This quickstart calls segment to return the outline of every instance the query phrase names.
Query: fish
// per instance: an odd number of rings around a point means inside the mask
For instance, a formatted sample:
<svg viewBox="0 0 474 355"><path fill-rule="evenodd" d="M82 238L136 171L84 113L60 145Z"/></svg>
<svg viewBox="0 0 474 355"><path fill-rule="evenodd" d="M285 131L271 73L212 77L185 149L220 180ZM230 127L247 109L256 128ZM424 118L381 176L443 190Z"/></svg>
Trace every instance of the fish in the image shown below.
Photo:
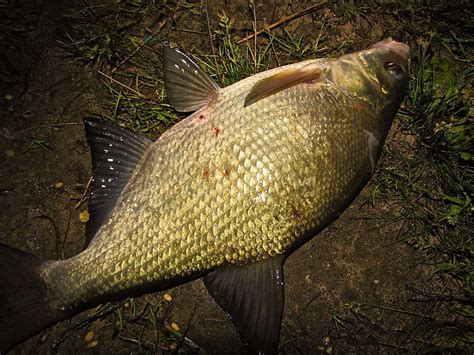
<svg viewBox="0 0 474 355"><path fill-rule="evenodd" d="M248 353L271 354L277 352L284 304L284 284L283 265L289 254L317 234L347 208L372 176L389 130L407 90L409 49L406 44L387 38L365 49L335 58L313 59L268 70L221 88L184 52L177 48L163 47L164 81L169 102L177 111L191 113L153 142L139 134L105 121L87 118L83 122L92 157L93 173L88 209L91 216L86 227L86 243L83 251L67 260L42 260L25 252L0 243L0 353L5 352L42 330L79 312L105 302L162 290L202 277L209 294L228 314L239 333Z"/></svg>

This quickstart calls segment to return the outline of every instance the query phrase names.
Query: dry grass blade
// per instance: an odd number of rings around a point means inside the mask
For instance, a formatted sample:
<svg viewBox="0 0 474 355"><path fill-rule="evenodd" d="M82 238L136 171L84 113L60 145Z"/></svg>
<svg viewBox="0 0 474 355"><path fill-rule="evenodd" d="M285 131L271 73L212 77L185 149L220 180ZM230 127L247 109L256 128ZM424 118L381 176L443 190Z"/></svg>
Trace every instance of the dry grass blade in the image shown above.
<svg viewBox="0 0 474 355"><path fill-rule="evenodd" d="M136 94L140 97L142 98L145 97L144 95L137 91L124 84L108 75L99 70L98 69L98 73L105 77L111 81L132 92Z"/></svg>
<svg viewBox="0 0 474 355"><path fill-rule="evenodd" d="M291 15L287 16L272 24L267 26L260 30L255 32L248 36L237 41L237 44L241 44L261 34L279 26L285 23L292 21L313 11L324 7L329 4L325 1L311 6Z"/></svg>

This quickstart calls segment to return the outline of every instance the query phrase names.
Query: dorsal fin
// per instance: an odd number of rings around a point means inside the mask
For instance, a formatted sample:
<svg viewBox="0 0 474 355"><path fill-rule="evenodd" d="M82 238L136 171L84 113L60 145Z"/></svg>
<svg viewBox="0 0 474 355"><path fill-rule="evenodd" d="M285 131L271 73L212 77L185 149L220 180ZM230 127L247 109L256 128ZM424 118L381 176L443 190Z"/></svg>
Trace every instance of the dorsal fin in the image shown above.
<svg viewBox="0 0 474 355"><path fill-rule="evenodd" d="M87 140L91 150L93 174L91 182L91 190L88 209L90 215L89 220L86 226L86 238L85 247L87 247L115 204L119 196L129 179L138 162L140 161L151 141L124 128L104 121L92 118L88 118L84 120Z"/></svg>
<svg viewBox="0 0 474 355"><path fill-rule="evenodd" d="M321 67L314 65L308 65L308 66L297 68L288 68L273 75L260 80L253 86L246 98L244 103L244 107L248 106L266 97L296 85L306 82L312 82L322 80L324 72Z"/></svg>
<svg viewBox="0 0 474 355"><path fill-rule="evenodd" d="M248 354L273 354L277 352L284 301L283 267L284 256L277 256L257 262L241 265L228 265L217 269L204 277L204 283L210 294L229 315L232 321L237 328L243 340L246 344Z"/></svg>
<svg viewBox="0 0 474 355"><path fill-rule="evenodd" d="M206 105L217 95L219 88L215 83L202 69L180 50L176 48L163 47L164 67L164 80L166 92L171 105L178 111L183 112L190 112L195 111Z"/></svg>

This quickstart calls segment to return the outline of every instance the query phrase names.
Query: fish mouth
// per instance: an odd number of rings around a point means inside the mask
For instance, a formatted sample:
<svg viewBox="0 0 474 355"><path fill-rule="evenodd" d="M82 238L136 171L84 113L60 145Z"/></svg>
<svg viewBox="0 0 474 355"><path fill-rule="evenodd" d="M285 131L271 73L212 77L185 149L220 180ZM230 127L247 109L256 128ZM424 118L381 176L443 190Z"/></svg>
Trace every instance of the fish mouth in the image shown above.
<svg viewBox="0 0 474 355"><path fill-rule="evenodd" d="M409 56L409 46L404 43L398 42L394 40L390 37L378 42L371 47L374 48L387 48L392 51L397 55L401 57L402 59L407 60Z"/></svg>

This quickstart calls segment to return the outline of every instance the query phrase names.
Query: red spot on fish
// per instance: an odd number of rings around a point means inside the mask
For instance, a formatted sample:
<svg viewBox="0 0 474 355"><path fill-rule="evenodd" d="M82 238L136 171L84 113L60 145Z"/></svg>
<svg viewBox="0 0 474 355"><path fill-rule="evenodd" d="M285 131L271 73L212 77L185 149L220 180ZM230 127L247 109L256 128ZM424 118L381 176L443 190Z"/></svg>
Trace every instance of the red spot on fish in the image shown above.
<svg viewBox="0 0 474 355"><path fill-rule="evenodd" d="M215 137L218 137L221 132L221 129L218 127L213 127L213 130Z"/></svg>
<svg viewBox="0 0 474 355"><path fill-rule="evenodd" d="M210 172L208 167L204 167L202 170L202 174L204 178L208 179L210 176Z"/></svg>
<svg viewBox="0 0 474 355"><path fill-rule="evenodd" d="M292 213L292 217L295 219L300 219L302 216L301 212L297 210L294 210Z"/></svg>
<svg viewBox="0 0 474 355"><path fill-rule="evenodd" d="M358 112L362 112L364 109L364 104L363 104L359 102L354 102L353 105L352 104L354 110Z"/></svg>
<svg viewBox="0 0 474 355"><path fill-rule="evenodd" d="M231 171L232 169L230 165L231 164L226 164L226 165L223 172L224 176L230 176Z"/></svg>
<svg viewBox="0 0 474 355"><path fill-rule="evenodd" d="M197 117L201 120L204 120L206 117L202 114Z"/></svg>

